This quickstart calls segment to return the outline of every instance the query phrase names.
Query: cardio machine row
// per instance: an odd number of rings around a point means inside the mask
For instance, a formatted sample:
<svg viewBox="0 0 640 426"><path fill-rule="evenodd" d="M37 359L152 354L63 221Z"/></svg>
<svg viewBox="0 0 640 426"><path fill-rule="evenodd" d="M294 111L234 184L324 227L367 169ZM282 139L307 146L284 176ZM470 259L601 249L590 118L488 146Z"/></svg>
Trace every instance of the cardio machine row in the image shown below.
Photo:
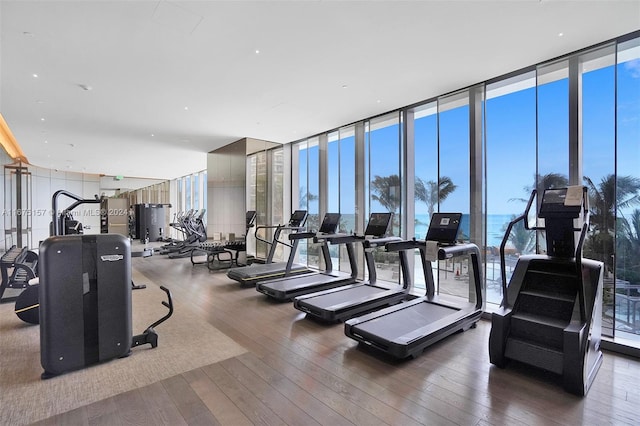
<svg viewBox="0 0 640 426"><path fill-rule="evenodd" d="M345 334L360 343L397 358L417 357L427 347L452 334L475 326L484 309L479 249L476 245L456 243L462 214L435 213L432 218L425 242L385 236L391 220L391 214L372 214L364 236L336 234L334 224L339 218L329 215L318 233L302 231L289 235L293 251L282 273L284 278L273 280L257 279L257 290L273 298L294 301L294 306L312 318L328 321L345 321ZM565 390L580 396L586 395L602 363L603 355L600 351L604 262L582 258L582 249L589 227L588 192L582 185L564 188L545 189L536 203L537 191L533 190L524 213L508 223L500 248L500 265L503 299L498 310L491 314L491 331L488 344L490 363L504 369L511 360L553 373L562 379ZM469 301L452 300L435 292L431 261L449 259L465 255L469 261ZM543 234L547 249L540 253L519 256L508 283L505 264L505 249L513 226L523 221L525 230ZM325 271L303 272L297 277L291 277L290 270L298 240L311 238L321 245L327 267ZM386 252L398 252L403 281L403 286L377 282L372 252L375 247L384 247ZM316 278L323 276L338 277L332 270L327 244L346 244L353 272L341 282ZM420 253L426 288L424 296L410 293L412 271L406 254L417 249ZM370 280L358 282L353 246L354 242L362 242ZM528 225L529 211L533 205L539 205L536 226Z"/></svg>
<svg viewBox="0 0 640 426"><path fill-rule="evenodd" d="M293 300L294 308L306 313L308 317L328 322L345 321L345 334L358 341L383 351L397 358L416 356L428 346L453 333L473 327L480 318L483 305L479 263L479 249L473 244L454 244L459 230L461 214L435 213L428 236L435 245L435 257L441 260L457 256L469 256L471 262L473 293L477 295L475 302L461 303L443 300L435 294L435 287L431 266L426 259L427 241L403 241L400 237L387 237L393 213L372 213L365 231L362 235L336 233L340 214L326 214L318 232L309 232L298 227L289 236L291 251L287 262L232 269L227 275L231 278L249 276L259 292L279 301ZM373 253L376 248L398 253L402 272L402 285L379 281ZM325 267L322 271L303 268L292 272L295 265L294 260L298 242L309 238L320 245ZM423 297L412 293L412 279L407 252L420 250L427 289ZM351 274L333 270L329 249L330 245L345 245L351 268ZM369 280L359 282L354 246L357 242L363 245Z"/></svg>

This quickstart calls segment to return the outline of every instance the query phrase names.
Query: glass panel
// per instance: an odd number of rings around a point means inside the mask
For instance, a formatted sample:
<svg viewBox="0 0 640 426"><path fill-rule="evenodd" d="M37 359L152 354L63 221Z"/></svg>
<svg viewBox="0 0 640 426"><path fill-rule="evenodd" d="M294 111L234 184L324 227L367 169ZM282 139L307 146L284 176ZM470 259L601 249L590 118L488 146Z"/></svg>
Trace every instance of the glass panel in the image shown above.
<svg viewBox="0 0 640 426"><path fill-rule="evenodd" d="M185 176L183 179L185 183L185 205L187 210L192 209L194 208L192 202L191 180L190 176Z"/></svg>
<svg viewBox="0 0 640 426"><path fill-rule="evenodd" d="M193 187L194 201L193 201L195 209L199 209L203 207L201 206L200 201L200 177L198 173L197 173L192 176L193 178Z"/></svg>
<svg viewBox="0 0 640 426"><path fill-rule="evenodd" d="M356 173L355 148L355 129L353 125L339 129L339 136L340 180L339 185L340 191L339 210L342 215L339 227L339 232L350 233L355 232L355 204L356 185L355 181ZM346 246L340 245L340 258L339 267L341 271L346 271L351 272L347 254Z"/></svg>
<svg viewBox="0 0 640 426"><path fill-rule="evenodd" d="M582 123L583 180L589 192L590 222L591 226L583 247L583 257L605 262L605 290L603 310L603 334L612 336L613 301L614 284L613 271L613 256L615 228L615 59L614 45L608 47L584 54L579 57L579 68L581 83L581 98Z"/></svg>
<svg viewBox="0 0 640 426"><path fill-rule="evenodd" d="M486 291L487 302L499 304L502 298L501 275L499 249L507 227L510 221L524 212L530 193L527 189L531 184L536 169L536 105L535 72L530 72L487 85L485 110L486 136L486 236L487 246L485 263ZM505 248L506 280L509 281L519 255L531 253L535 250L535 233L525 230L522 221L512 231Z"/></svg>
<svg viewBox="0 0 640 426"><path fill-rule="evenodd" d="M271 206L271 223L285 223L288 219L283 218L283 209L284 205L283 196L284 168L284 153L282 148L278 148L270 151L272 168L271 169L271 197L272 201Z"/></svg>
<svg viewBox="0 0 640 426"><path fill-rule="evenodd" d="M617 208L615 290L615 336L639 341L640 332L640 255L640 185L640 172L638 166L640 158L640 39L637 38L618 45L617 68L617 105L617 159L616 204Z"/></svg>
<svg viewBox="0 0 640 426"><path fill-rule="evenodd" d="M306 193L308 215L307 224L307 228L318 230L320 225L319 208L319 139L316 137L308 139L308 161L307 165L308 175L307 174L308 189ZM315 267L320 267L320 261L321 255L320 246L312 243L312 241L304 241L300 243L300 251L305 249L301 246L306 245L308 265Z"/></svg>
<svg viewBox="0 0 640 426"><path fill-rule="evenodd" d="M461 212L463 216L459 237L468 241L470 230L469 223L470 201L470 163L468 90L438 100L439 142L438 211L443 212ZM455 261L438 261L438 273L434 275L438 292L462 297L467 300L469 296L468 275L468 259L456 258Z"/></svg>
<svg viewBox="0 0 640 426"><path fill-rule="evenodd" d="M255 180L252 181L251 184L255 192L255 208L258 215L259 223L265 225L271 225L268 214L267 169L267 155L265 151L260 151L252 155L255 157ZM259 242L257 246L257 256L265 259L270 248L265 242ZM268 229L263 231L261 236L268 241L271 241L273 237L273 229Z"/></svg>
<svg viewBox="0 0 640 426"><path fill-rule="evenodd" d="M438 125L437 106L436 102L432 102L413 109L415 184L414 204L415 212L415 238L420 239L425 239L431 216L438 209ZM425 288L425 278L419 251L414 252L414 287L419 288Z"/></svg>
<svg viewBox="0 0 640 426"><path fill-rule="evenodd" d="M401 189L400 154L401 150L400 141L400 114L396 112L369 121L365 131L365 139L367 147L367 163L365 167L368 171L369 183L367 220L369 212L394 212L392 235L401 235L400 223L401 205L402 196ZM388 253L381 249L377 249L374 256L376 262L378 279L383 280L399 282L399 257L397 253Z"/></svg>
<svg viewBox="0 0 640 426"><path fill-rule="evenodd" d="M307 140L294 144L292 148L293 167L292 174L292 207L294 210L299 209L308 210L308 175L307 171L308 167L308 157ZM306 243L302 242L299 246L295 261L298 263L307 264L307 250Z"/></svg>
<svg viewBox="0 0 640 426"><path fill-rule="evenodd" d="M339 132L336 131L329 134L327 140L327 212L332 213L341 213L340 208L340 182L342 177L340 174L340 145ZM336 245L330 245L329 248L333 267L339 270L341 265L339 259L340 246ZM345 220L341 216L341 221Z"/></svg>
<svg viewBox="0 0 640 426"><path fill-rule="evenodd" d="M327 194L327 200L328 212L337 212L342 213L338 231L344 233L351 233L355 231L355 133L353 125L328 134L327 155L327 179L328 183ZM338 246L330 246L330 251L333 267L341 271L350 272L349 262L346 248L343 244Z"/></svg>
<svg viewBox="0 0 640 426"><path fill-rule="evenodd" d="M538 79L537 92L538 110L538 176L532 176L532 180L527 189L529 193L537 186L538 191L553 187L564 187L568 185L569 157L569 99L568 61L562 61L556 63L540 66L537 71Z"/></svg>

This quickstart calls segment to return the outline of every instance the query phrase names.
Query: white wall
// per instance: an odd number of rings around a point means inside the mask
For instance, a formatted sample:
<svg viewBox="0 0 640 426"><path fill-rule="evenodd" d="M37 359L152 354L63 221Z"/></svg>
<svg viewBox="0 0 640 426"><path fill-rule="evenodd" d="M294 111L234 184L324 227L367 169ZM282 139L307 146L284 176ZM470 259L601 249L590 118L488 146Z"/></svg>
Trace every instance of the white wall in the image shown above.
<svg viewBox="0 0 640 426"><path fill-rule="evenodd" d="M100 175L65 172L30 166L29 169L32 174L32 241L29 247L37 247L39 243L49 236L49 228L52 217L52 199L53 193L59 190L65 190L85 199L93 199L96 195L100 195ZM100 204L86 204L73 210L74 217L82 223L86 234L95 234L100 233ZM62 210L76 201L64 195L58 198L58 209Z"/></svg>
<svg viewBox="0 0 640 426"><path fill-rule="evenodd" d="M242 140L217 150L208 154L207 175L207 197L208 201L207 212L207 236L212 239L218 232L225 241L231 232L239 237L245 234L245 215L246 143Z"/></svg>

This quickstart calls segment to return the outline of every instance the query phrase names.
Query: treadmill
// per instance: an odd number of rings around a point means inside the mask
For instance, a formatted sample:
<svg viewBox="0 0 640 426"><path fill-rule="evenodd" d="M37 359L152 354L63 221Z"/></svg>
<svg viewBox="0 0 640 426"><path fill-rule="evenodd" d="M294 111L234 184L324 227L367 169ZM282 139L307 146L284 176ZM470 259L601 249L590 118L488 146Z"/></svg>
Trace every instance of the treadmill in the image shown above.
<svg viewBox="0 0 640 426"><path fill-rule="evenodd" d="M326 213L318 233L311 232L291 234L289 238L293 240L309 239L313 238L314 243L320 243L326 270L298 276L282 278L259 282L256 286L256 290L278 301L287 301L299 295L304 294L355 282L357 278L357 265L353 248L354 236L335 233L338 227L341 215L336 213ZM346 244L351 270L350 274L333 270L331 258L328 247L328 243L335 244Z"/></svg>
<svg viewBox="0 0 640 426"><path fill-rule="evenodd" d="M464 331L475 326L483 312L483 296L478 247L474 244L455 244L456 237L460 224L461 214L435 213L432 218L426 241L388 243L387 250L394 250L393 244L404 245L408 243L426 246L423 252L429 260L446 260L454 257L465 256L469 258L470 281L469 285L475 284L475 302L461 302L435 294L435 287L432 269L428 263L424 270L427 293L423 296L407 295L406 301L360 317L352 318L345 323L345 334L359 342L398 359L414 358L421 354L425 348L459 331Z"/></svg>
<svg viewBox="0 0 640 426"><path fill-rule="evenodd" d="M299 240L292 240L292 244L287 243L279 239L280 235L283 231L292 231L296 233L304 232L304 224L307 218L307 210L296 210L292 215L287 225L263 226L256 227L255 234L256 239L270 245L270 249L265 264L255 264L231 269L227 272L227 276L245 286L250 286L254 285L259 281L290 275L310 273L312 271L304 265L293 263L295 256ZM290 247L290 251L288 262L273 262L273 258L278 244ZM258 233L260 229L274 229L273 240L269 241L259 236Z"/></svg>
<svg viewBox="0 0 640 426"><path fill-rule="evenodd" d="M366 263L369 275L369 280L320 291L296 297L293 304L296 309L306 313L308 318L317 319L328 322L338 322L397 303L405 299L411 286L411 275L408 271L408 263L406 250L399 251L403 282L402 286L395 284L377 282L377 276L373 253L376 247L384 247L387 243L403 241L398 237L385 237L391 223L393 213L372 213L363 237L351 237L361 241L364 247Z"/></svg>

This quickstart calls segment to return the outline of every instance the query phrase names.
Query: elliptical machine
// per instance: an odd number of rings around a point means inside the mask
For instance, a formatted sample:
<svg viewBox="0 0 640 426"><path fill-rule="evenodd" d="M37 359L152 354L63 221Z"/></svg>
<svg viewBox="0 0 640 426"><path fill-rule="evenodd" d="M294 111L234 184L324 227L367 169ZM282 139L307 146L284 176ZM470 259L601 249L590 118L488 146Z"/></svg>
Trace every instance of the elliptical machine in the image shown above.
<svg viewBox="0 0 640 426"><path fill-rule="evenodd" d="M561 377L565 390L582 397L587 393L602 362L602 353L600 349L601 334L603 281L604 263L582 257L582 248L589 225L588 192L582 185L558 189L546 189L543 194L538 217L544 219L544 226L528 227L526 220L536 194L535 189L531 195L524 213L509 223L500 248L503 299L499 311L492 313L492 325L489 342L490 362L503 369L511 359L557 374ZM504 249L513 226L524 219L526 229L545 232L546 239L546 254L524 255L519 258L508 286L506 282ZM581 217L583 222L581 227L575 227L573 221Z"/></svg>

